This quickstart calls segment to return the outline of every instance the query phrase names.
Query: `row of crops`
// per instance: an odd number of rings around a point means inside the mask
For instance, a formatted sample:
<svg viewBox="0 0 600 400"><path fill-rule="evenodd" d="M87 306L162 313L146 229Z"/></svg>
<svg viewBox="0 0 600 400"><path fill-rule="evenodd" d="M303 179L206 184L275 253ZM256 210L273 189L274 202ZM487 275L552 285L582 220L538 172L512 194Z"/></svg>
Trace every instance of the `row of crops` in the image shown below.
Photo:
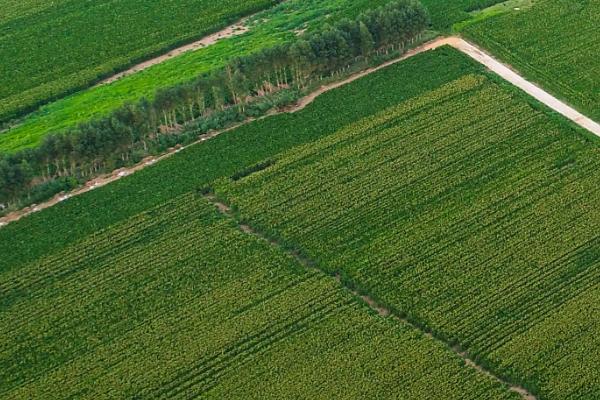
<svg viewBox="0 0 600 400"><path fill-rule="evenodd" d="M0 273L0 289L2 293L0 331L0 397L8 399L54 398L189 398L194 397L227 399L336 398L393 398L502 399L519 398L490 378L465 365L447 347L399 321L381 318L358 301L335 280L315 270L304 269L291 257L257 237L242 232L231 219L219 215L212 204L193 191L89 237L15 271Z"/></svg>
<svg viewBox="0 0 600 400"><path fill-rule="evenodd" d="M296 31L307 27L322 26L325 22L344 17L354 18L362 11L388 3L390 0L289 0L253 17L248 23L251 32L244 35L222 40L213 45L193 52L189 52L146 70L126 77L109 85L90 88L46 105L36 112L29 115L14 127L0 135L0 152L13 152L21 149L38 145L46 134L59 131L83 121L87 121L96 116L104 116L125 103L138 101L143 97L152 99L158 89L172 86L179 83L190 81L203 74L221 67L232 58L245 55L274 45L295 37ZM211 3L210 7L204 9L214 11L224 7L224 3L204 0L187 0L187 3ZM272 3L272 1L255 0L251 2L239 1L232 2L245 5L240 7L247 8L257 3ZM182 28L179 23L168 24L178 31ZM22 89L14 94L16 100L21 99ZM160 7L160 2L154 2L151 8ZM7 82L5 88L17 87ZM133 4L139 1L127 0L127 4ZM174 8L185 10L187 6L178 6ZM221 12L214 15L226 15ZM200 32L196 26L196 35Z"/></svg>
<svg viewBox="0 0 600 400"><path fill-rule="evenodd" d="M431 16L433 26L437 29L444 30L450 30L453 24L471 18L469 12L485 8L504 1L505 0L421 0L421 3L429 9Z"/></svg>
<svg viewBox="0 0 600 400"><path fill-rule="evenodd" d="M597 349L598 240L589 234L598 230L599 213L590 207L596 200L598 147L482 77L478 66L453 49L443 48L416 57L326 94L302 111L261 120L184 151L144 171L0 229L0 282L2 318L2 388L13 397L47 397L47 387L73 376L73 393L95 397L109 386L118 391L167 397L194 394L204 389L214 397L248 397L248 390L264 380L265 396L275 398L302 388L318 398L317 386L331 397L341 397L327 376L357 384L347 392L355 395L378 376L380 392L367 391L365 397L391 396L400 382L413 382L405 389L419 398L424 386L452 398L451 390L431 386L431 382L454 382L458 375L427 378L427 384L403 375L400 358L419 371L438 371L425 364L437 355L417 346L415 351L428 357L406 359L409 349L381 337L372 316L345 313L355 307L348 299L322 309L326 316L278 342L276 348L257 338L260 357L245 358L248 331L236 331L238 325L214 325L240 333L223 347L203 341L199 346L218 350L206 356L190 339L191 332L205 332L195 316L211 321L215 314L199 314L199 310L218 309L219 317L231 316L216 304L228 299L254 305L285 286L322 294L316 274L300 271L289 258L278 255L272 264L260 243L241 244L233 226L214 215L193 195L168 200L221 180L221 195L232 199L248 221L315 258L323 269L337 270L384 303L450 342L457 341L492 369L550 398L578 398L599 388L595 369ZM348 336L382 344L381 350L350 340L337 348L324 338L342 336L353 326L373 326L373 333ZM167 356L165 376L150 363L163 353ZM487 383L477 383L480 398L495 397ZM93 387L101 370L111 368L105 386ZM217 284L224 294L198 301L199 293L214 293ZM232 356L223 360L224 372L206 357ZM268 320L281 327L288 320L271 313ZM149 380L140 378L138 366L152 372ZM287 265L296 277L274 273ZM300 310L311 300L299 300L290 307ZM254 260L252 266L240 262L239 253ZM190 360L204 360L202 372ZM247 255L258 246L260 255ZM278 304L289 318L290 309ZM253 279L247 271L261 271ZM234 175L238 181L222 181Z"/></svg>
<svg viewBox="0 0 600 400"><path fill-rule="evenodd" d="M470 74L422 95L359 120L318 141L296 147L270 159L264 168L237 180L222 178L215 183L216 194L234 207L242 220L304 254L332 273L339 273L418 325L422 325L450 343L456 343L500 375L524 385L547 399L594 398L600 395L597 364L600 347L597 306L590 306L597 297L600 280L600 211L594 205L600 201L600 146L563 122L533 108L518 95L481 75ZM577 363L577 369L566 372L570 363Z"/></svg>
<svg viewBox="0 0 600 400"><path fill-rule="evenodd" d="M227 1L191 0L175 2L171 0L162 0L149 3L144 0L77 2L63 0L50 2L41 8L36 0L30 0L17 4L7 4L0 21L0 108L0 122L24 112L30 111L39 104L87 86L92 82L117 70L156 53L165 52L168 48L221 28L242 16L273 5L275 0ZM29 4L32 9L22 7Z"/></svg>
<svg viewBox="0 0 600 400"><path fill-rule="evenodd" d="M0 229L0 270L17 268L22 264L56 251L99 230L160 204L175 196L207 185L213 180L222 176L230 176L288 148L315 140L361 118L422 93L462 75L464 71L477 71L480 67L458 52L447 47L430 53L426 53L322 95L313 103L298 113L280 115L261 120L227 133L200 145L187 148L173 157L119 181L72 199ZM402 89L390 91L390 86Z"/></svg>
<svg viewBox="0 0 600 400"><path fill-rule="evenodd" d="M503 14L469 26L464 31L465 35L485 47L515 67L532 80L537 82L594 119L600 120L600 79L600 63L598 55L600 51L600 31L599 27L600 2L596 0L571 1L567 0L535 0L531 8L522 11Z"/></svg>
<svg viewBox="0 0 600 400"><path fill-rule="evenodd" d="M249 22L251 32L241 37L229 38L209 47L188 53L139 73L124 78L109 85L97 87L82 91L49 104L27 117L19 124L0 136L0 151L12 152L39 144L42 137L49 133L58 131L94 117L106 115L128 101L136 101L143 97L152 98L157 89L192 80L199 75L223 66L226 61L236 56L245 55L292 38L298 30L318 26L342 17L353 18L362 11L386 4L389 0L289 0L259 14ZM423 4L430 10L434 29L445 29L454 23L469 17L467 11L495 3L500 0L424 0ZM27 93L22 87L11 94L12 101L21 103ZM253 2L242 2L246 8L256 3L262 4L267 2L257 0ZM71 47L79 52L83 44L79 43ZM203 13L213 10L217 3L204 9ZM62 80L73 83L75 77L71 76ZM205 0L187 0L194 3L205 3ZM5 90L18 87L7 83ZM27 72L32 76L26 81L35 82L32 72ZM178 5L173 12L187 7ZM180 24L168 24L181 30ZM168 18L170 13L166 13L160 18ZM1 74L9 80L9 74ZM159 2L151 8L161 6ZM95 49L89 43L88 49ZM40 64L31 61L32 66ZM137 2L128 0L127 4ZM30 58L29 52L23 52ZM195 35L199 32L196 26ZM65 27L70 25L65 21ZM59 65L58 60L53 63Z"/></svg>

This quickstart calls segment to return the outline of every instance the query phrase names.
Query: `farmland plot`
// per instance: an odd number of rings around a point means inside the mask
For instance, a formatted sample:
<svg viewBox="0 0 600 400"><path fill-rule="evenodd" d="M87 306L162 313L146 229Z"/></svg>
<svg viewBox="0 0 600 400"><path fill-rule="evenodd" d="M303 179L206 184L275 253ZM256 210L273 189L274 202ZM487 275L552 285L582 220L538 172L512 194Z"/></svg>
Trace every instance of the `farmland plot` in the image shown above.
<svg viewBox="0 0 600 400"><path fill-rule="evenodd" d="M172 157L125 178L37 213L0 229L0 271L15 269L26 263L55 252L98 231L165 202L171 198L209 184L216 178L233 175L265 159L297 145L307 143L332 133L345 126L385 108L424 93L469 71L481 71L480 67L462 54L449 48L440 48L434 52L424 53L391 67L322 95L301 111L291 114L285 113L257 121L226 133L202 144L188 148ZM390 85L399 90L389 90Z"/></svg>
<svg viewBox="0 0 600 400"><path fill-rule="evenodd" d="M274 4L275 0L229 0L216 2L209 0L188 0L182 1L162 0L149 2L142 0L111 1L105 0L90 2L60 0L51 2L40 2L36 0L26 0L18 2L9 1L3 8L0 18L0 122L31 110L40 104L85 87L99 78L180 43L194 39L221 28L239 18Z"/></svg>
<svg viewBox="0 0 600 400"><path fill-rule="evenodd" d="M304 398L384 398L505 399L518 398L492 379L467 366L445 346L398 321L381 318L359 302L333 278L305 268L288 255L259 238L242 232L233 221L218 214L211 205L195 192L188 193L112 227L16 271L1 273L0 366L0 397L7 399L53 398L176 398L279 399L300 396Z"/></svg>
<svg viewBox="0 0 600 400"><path fill-rule="evenodd" d="M593 305L600 282L600 210L595 205L600 199L600 149L597 140L585 138L565 123L531 107L519 96L480 75L467 75L424 95L381 111L316 142L299 146L269 160L266 168L239 179L222 179L216 183L217 195L236 208L242 221L298 250L332 273L339 273L393 309L450 342L457 343L498 373L524 385L546 398L567 399L600 394L597 356L600 350L598 308ZM570 372L567 364L577 355L578 368ZM563 329L568 321L574 329Z"/></svg>
<svg viewBox="0 0 600 400"><path fill-rule="evenodd" d="M12 153L24 148L35 147L40 144L44 136L78 124L98 116L106 116L124 103L137 101L144 97L149 99L153 98L157 90L184 82L189 82L201 75L222 67L232 58L249 54L281 43L296 37L297 30L313 27L344 17L355 17L362 11L385 4L391 0L289 0L257 15L248 21L250 30L247 34L224 39L208 47L189 52L140 72L125 77L111 84L93 87L73 94L51 103L28 115L18 124L0 135L0 152Z"/></svg>
<svg viewBox="0 0 600 400"><path fill-rule="evenodd" d="M536 0L532 7L522 11L502 14L469 26L463 31L469 38L487 48L520 71L528 78L535 81L595 120L600 121L600 56L600 1L594 0L571 1L567 0Z"/></svg>
<svg viewBox="0 0 600 400"><path fill-rule="evenodd" d="M505 0L421 0L422 4L426 6L430 12L433 26L435 29L446 30L456 23L471 18L468 12L491 6L497 3L503 2Z"/></svg>

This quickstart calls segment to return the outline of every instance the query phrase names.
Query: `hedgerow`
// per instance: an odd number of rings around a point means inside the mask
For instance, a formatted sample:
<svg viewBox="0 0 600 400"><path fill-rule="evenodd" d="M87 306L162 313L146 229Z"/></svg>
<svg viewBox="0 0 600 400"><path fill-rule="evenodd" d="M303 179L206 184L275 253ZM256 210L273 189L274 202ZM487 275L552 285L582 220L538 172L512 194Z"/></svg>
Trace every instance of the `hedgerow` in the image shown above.
<svg viewBox="0 0 600 400"><path fill-rule="evenodd" d="M107 186L74 198L0 229L0 269L17 268L21 263L56 251L65 245L180 194L205 186L218 177L230 176L286 149L327 135L363 117L429 90L468 71L480 71L480 67L455 50L443 48L413 58L320 96L316 101L298 113L273 116L236 129L204 143L186 149L171 158Z"/></svg>
<svg viewBox="0 0 600 400"><path fill-rule="evenodd" d="M12 152L37 146L46 135L75 127L80 123L89 121L94 118L105 117L119 107L129 102L136 102L143 98L152 100L157 90L192 81L200 75L211 72L222 67L233 58L247 55L294 39L298 30L323 26L325 22L331 23L344 17L354 18L362 11L389 3L390 0L289 0L258 14L247 23L252 28L247 34L222 40L210 46L186 53L139 73L132 74L110 84L89 88L53 102L26 116L0 135L0 152ZM207 0L188 0L186 1L205 2ZM218 7L221 3L211 2ZM177 23L172 26L179 30Z"/></svg>

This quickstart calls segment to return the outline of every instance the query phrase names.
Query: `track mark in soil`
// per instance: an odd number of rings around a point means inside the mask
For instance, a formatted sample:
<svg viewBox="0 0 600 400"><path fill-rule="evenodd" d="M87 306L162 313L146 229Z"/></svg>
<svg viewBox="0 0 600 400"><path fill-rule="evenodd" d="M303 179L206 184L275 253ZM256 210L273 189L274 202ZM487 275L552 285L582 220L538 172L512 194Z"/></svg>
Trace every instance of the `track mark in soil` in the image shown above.
<svg viewBox="0 0 600 400"><path fill-rule="evenodd" d="M511 391L518 394L525 400L537 400L536 396L531 393L521 386L513 384L503 379L481 365L476 363L461 346L453 346L407 319L400 316L394 313L389 309L379 303L371 297L358 291L338 274L334 274L332 278L336 280L342 287L364 303L373 311L383 318L392 318L397 321L399 321L420 332L427 337L435 341L443 343L446 347L462 359L466 366L470 367L496 381L504 385ZM297 251L290 250L277 241L259 232L248 224L242 223L238 220L232 211L231 207L220 200L213 193L204 194L205 199L212 203L220 213L232 219L237 223L240 230L247 234L252 235L266 242L282 251L295 259L303 266L309 268L314 268L327 275L332 276L326 272L323 270L312 260L304 256Z"/></svg>

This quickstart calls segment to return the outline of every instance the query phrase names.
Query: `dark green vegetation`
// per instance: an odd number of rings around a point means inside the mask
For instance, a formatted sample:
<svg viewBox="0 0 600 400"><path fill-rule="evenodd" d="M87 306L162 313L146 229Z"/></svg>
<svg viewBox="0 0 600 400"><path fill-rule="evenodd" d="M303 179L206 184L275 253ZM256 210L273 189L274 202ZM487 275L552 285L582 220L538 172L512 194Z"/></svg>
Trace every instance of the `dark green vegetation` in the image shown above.
<svg viewBox="0 0 600 400"><path fill-rule="evenodd" d="M24 198L31 199L31 193L60 180L71 178L82 181L88 180L99 174L137 163L150 154L157 154L176 144L194 142L200 135L216 129L223 129L229 124L257 117L278 106L291 104L300 93L310 92L311 88L322 84L324 77L329 78L343 74L351 67L364 68L373 57L393 57L420 40L429 22L426 10L419 3L395 1L385 6L361 13L355 20L346 19L305 35L289 43L269 48L251 55L235 58L223 68L198 78L192 82L158 91L152 103L145 99L119 108L107 117L80 124L74 129L46 136L39 147L22 151L3 158L0 154L0 202L17 209Z"/></svg>
<svg viewBox="0 0 600 400"><path fill-rule="evenodd" d="M168 87L185 82L190 82L202 74L221 68L232 58L249 54L274 45L284 43L295 38L298 30L308 28L322 27L326 22L333 22L344 17L354 18L362 11L389 3L392 0L287 0L279 5L260 13L248 21L250 32L244 35L223 40L209 47L190 52L138 73L123 78L111 84L88 89L49 104L38 111L27 116L19 124L0 135L0 152L11 152L38 145L45 135L75 126L81 122L87 122L95 117L108 115L117 108L127 102L135 102L144 97L152 99L158 89ZM210 2L218 5L222 2Z"/></svg>
<svg viewBox="0 0 600 400"><path fill-rule="evenodd" d="M144 384L148 394L194 394L197 387L209 387L215 397L238 396L264 378L268 397L299 390L297 384L331 374L351 382L369 375L369 369L344 371L329 366L379 352L399 351L393 340L399 329L365 312L330 282L300 287L294 310L302 310L307 298L322 306L317 294L330 293L355 314L349 315L337 304L331 312L347 319L309 323L303 336L288 330L287 337L253 358L236 357L210 386L211 376L187 372L186 353L175 343L189 343L189 357L198 360L205 356L176 324L187 308L184 298L201 294L203 278L194 265L218 266L207 254L226 261L223 268L240 265L260 274L261 269L235 260L248 249L245 240L260 246L260 242L242 235L232 223L209 212L196 194L202 188L213 187L222 198L236 207L239 217L267 235L313 259L322 270L342 273L342 279L449 343L459 345L496 373L529 388L544 399L596 398L600 393L597 371L600 327L600 253L598 197L599 146L596 139L587 139L570 126L497 81L456 51L445 48L421 55L326 94L299 113L281 115L258 121L186 150L168 160L135 175L0 229L0 281L9 295L1 306L12 314L7 329L38 310L50 310L55 314L41 315L45 330L55 324L68 333L64 343L57 333L36 347L26 334L6 341L23 343L15 349L4 344L6 358L18 353L30 361L7 373L15 386L29 371L63 365L39 382L39 390L54 379L101 368L81 357L71 368L64 361L85 347L99 352L94 360L119 361L107 376L107 385L136 394ZM193 377L183 393L159 370L143 381L134 372L153 356L154 345L171 355L165 369ZM90 301L80 305L91 321L76 322L61 308L48 306L43 296L59 296L65 287L67 293L89 293ZM245 347L237 345L250 331L241 330L229 341L199 343L224 358ZM82 286L87 279L110 279L115 264L132 275L113 279L106 296ZM356 324L359 330L340 347L346 351L330 352L324 338ZM151 321L153 310L175 310L176 318L167 312L147 330L134 326L128 334L118 328ZM455 381L447 388L431 387L432 382L447 382L452 372L444 368L446 378L426 379L428 390L442 390L439 398L452 398ZM209 314L219 303L208 297L192 311L217 320L227 314ZM295 269L291 260L265 245L254 260L285 260ZM379 379L398 362L370 357L353 368L374 360L385 366L375 374ZM234 278L245 274L235 269L228 287L237 296L214 295L235 302L240 289ZM112 351L120 344L133 352L128 360L114 360ZM360 336L386 346L371 349L351 341ZM491 397L484 383L461 384L479 391L479 398ZM269 297L263 309L287 310L276 298ZM420 382L402 396L422 398ZM258 284L249 286L260 295L274 289ZM310 342L317 352L299 351L300 358L290 356ZM377 385L379 391L398 386L398 375L392 375L393 385ZM143 332L134 347L127 335ZM248 382L234 394L232 382ZM268 323L278 330L279 313ZM172 393L151 392L155 384ZM283 286L293 282L281 270ZM241 308L251 316L261 308ZM329 364L314 356L330 354ZM202 360L198 368L215 371ZM40 276L41 265L47 266L49 274ZM413 360L403 347L402 360ZM280 254L266 259L263 250ZM81 274L82 280L70 280L70 274ZM255 304L252 297L242 297L246 304ZM224 230L235 232L235 243ZM285 369L298 361L298 370ZM228 252L219 246L232 242ZM220 335L231 325L221 325Z"/></svg>
<svg viewBox="0 0 600 400"><path fill-rule="evenodd" d="M105 0L89 2L62 0L42 3L38 0L25 0L16 2L12 0L2 6L0 22L0 122L32 110L40 104L85 87L98 79L152 55L164 52L174 46L217 30L239 18L274 4L276 0L188 0L182 1L162 0L149 2L144 0L111 1Z"/></svg>
<svg viewBox="0 0 600 400"><path fill-rule="evenodd" d="M571 1L567 0L535 0L532 7L519 11L511 12L489 18L481 22L467 26L463 33L469 38L480 44L513 66L530 79L537 82L557 96L564 99L585 114L596 120L600 120L600 27L600 1L596 0Z"/></svg>
<svg viewBox="0 0 600 400"><path fill-rule="evenodd" d="M600 394L598 368L600 349L600 309L596 304L600 295L600 210L595 206L600 200L600 147L597 139L587 139L565 123L529 105L521 96L481 75L467 75L426 94L375 113L317 141L298 146L270 159L267 167L241 179L221 179L216 186L216 195L237 209L241 221L297 250L331 273L342 273L344 279L450 343L456 343L497 373L526 386L544 398L561 399L597 398Z"/></svg>
<svg viewBox="0 0 600 400"><path fill-rule="evenodd" d="M288 148L311 141L334 132L342 127L390 106L432 89L467 72L481 70L464 56L450 49L445 48L418 56L320 96L310 105L301 111L293 114L282 114L254 122L204 143L190 147L173 157L109 185L72 199L0 229L0 270L16 268L23 263L54 252L74 241L79 240L97 231L166 201L172 197L207 185L219 177L233 175Z"/></svg>
<svg viewBox="0 0 600 400"><path fill-rule="evenodd" d="M17 270L0 274L2 318L0 324L0 396L5 399L58 398L167 398L262 399L303 398L344 399L371 398L518 399L486 376L465 365L448 348L399 321L378 317L332 278L314 270L305 269L291 257L257 237L242 232L231 219L219 215L212 205L195 193L189 193L133 217Z"/></svg>
<svg viewBox="0 0 600 400"><path fill-rule="evenodd" d="M450 29L454 24L471 18L469 12L485 8L498 3L500 3L504 0L421 0L421 2L430 12L433 28L439 30L446 31Z"/></svg>
<svg viewBox="0 0 600 400"><path fill-rule="evenodd" d="M152 99L157 89L193 80L197 76L221 67L233 57L252 53L263 48L286 42L294 38L297 31L303 29L313 29L343 17L354 18L362 11L389 3L391 0L289 0L261 13L249 21L250 32L242 36L224 40L212 46L186 54L136 74L124 78L109 85L91 88L59 100L26 117L21 123L0 136L0 152L12 152L39 144L45 135L65 129L98 116L105 116L128 101L137 101L143 97ZM434 30L448 30L454 23L470 18L468 11L491 5L500 0L425 0L421 2L429 9Z"/></svg>

